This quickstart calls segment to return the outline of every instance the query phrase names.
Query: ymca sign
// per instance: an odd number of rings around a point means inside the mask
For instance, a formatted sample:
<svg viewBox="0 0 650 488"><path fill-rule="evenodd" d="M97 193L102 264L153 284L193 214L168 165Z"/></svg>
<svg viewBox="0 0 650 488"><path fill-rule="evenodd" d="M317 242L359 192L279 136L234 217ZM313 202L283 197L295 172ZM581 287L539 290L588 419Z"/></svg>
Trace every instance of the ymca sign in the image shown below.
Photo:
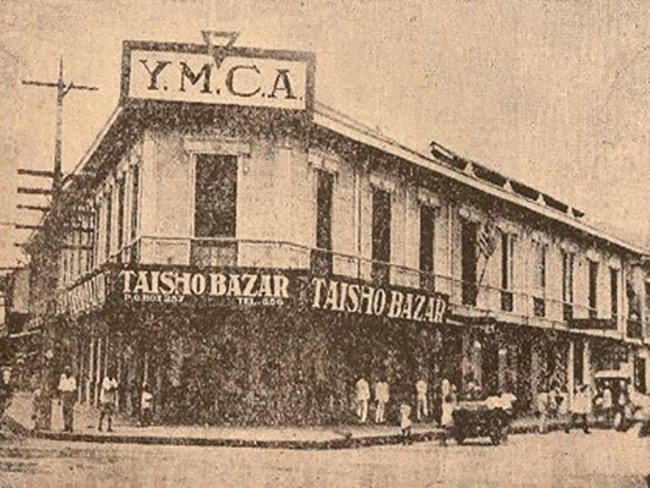
<svg viewBox="0 0 650 488"><path fill-rule="evenodd" d="M235 105L273 108L297 111L311 110L313 104L314 58L311 53L290 51L275 51L233 47L228 50L225 57L218 66L206 45L132 42L124 43L122 83L122 99L172 101L219 105Z"/></svg>

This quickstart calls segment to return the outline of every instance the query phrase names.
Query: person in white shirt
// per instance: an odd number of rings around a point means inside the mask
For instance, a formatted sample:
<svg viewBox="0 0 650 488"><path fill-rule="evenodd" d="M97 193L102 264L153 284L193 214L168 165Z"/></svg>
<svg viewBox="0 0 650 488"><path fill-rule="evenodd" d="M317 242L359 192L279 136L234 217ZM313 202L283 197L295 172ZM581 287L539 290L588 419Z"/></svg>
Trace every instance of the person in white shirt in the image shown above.
<svg viewBox="0 0 650 488"><path fill-rule="evenodd" d="M389 386L384 377L375 384L375 397L376 401L375 420L376 423L381 423L385 422L385 409L390 397L389 394Z"/></svg>
<svg viewBox="0 0 650 488"><path fill-rule="evenodd" d="M98 430L102 432L103 421L106 416L107 419L107 432L112 432L112 417L115 409L115 405L117 397L117 393L118 383L111 373L104 377L101 385L100 394L100 416Z"/></svg>
<svg viewBox="0 0 650 488"><path fill-rule="evenodd" d="M402 435L403 443L406 444L410 442L411 432L412 426L412 422L410 418L412 407L406 403L402 403L400 407L400 424Z"/></svg>
<svg viewBox="0 0 650 488"><path fill-rule="evenodd" d="M607 427L611 425L612 418L613 400L612 392L610 388L608 383L606 382L602 393L602 397L601 410L605 420Z"/></svg>
<svg viewBox="0 0 650 488"><path fill-rule="evenodd" d="M140 425L144 427L151 425L152 421L153 413L153 395L150 391L147 383L145 382L142 388L140 411L141 416L141 420Z"/></svg>
<svg viewBox="0 0 650 488"><path fill-rule="evenodd" d="M538 417L538 432L541 434L546 433L546 428L547 418L549 410L549 394L543 391L541 391L538 395L536 400L536 404Z"/></svg>
<svg viewBox="0 0 650 488"><path fill-rule="evenodd" d="M419 421L428 416L428 402L427 398L428 384L424 379L421 379L416 382L415 388L416 390L416 414L418 421Z"/></svg>
<svg viewBox="0 0 650 488"><path fill-rule="evenodd" d="M589 385L583 385L576 388L576 392L574 396L574 400L571 405L571 417L569 422L565 428L565 432L569 433L576 423L577 418L581 420L582 428L585 434L590 434L587 417L591 414L592 404L591 406L592 401L590 389Z"/></svg>
<svg viewBox="0 0 650 488"><path fill-rule="evenodd" d="M368 402L370 398L370 388L368 382L361 376L356 383L356 393L357 411L357 415L361 423L365 423L367 419L368 409Z"/></svg>
<svg viewBox="0 0 650 488"><path fill-rule="evenodd" d="M451 436L453 428L454 428L453 413L456 406L456 401L454 396L450 393L442 399L442 410L441 421L440 423L443 430L441 438L441 443L443 446L447 446L447 439Z"/></svg>
<svg viewBox="0 0 650 488"><path fill-rule="evenodd" d="M59 398L62 406L63 424L64 424L63 431L66 432L73 432L74 411L74 407L77 397L77 388L76 381L71 372L71 367L66 367L60 377L58 388Z"/></svg>

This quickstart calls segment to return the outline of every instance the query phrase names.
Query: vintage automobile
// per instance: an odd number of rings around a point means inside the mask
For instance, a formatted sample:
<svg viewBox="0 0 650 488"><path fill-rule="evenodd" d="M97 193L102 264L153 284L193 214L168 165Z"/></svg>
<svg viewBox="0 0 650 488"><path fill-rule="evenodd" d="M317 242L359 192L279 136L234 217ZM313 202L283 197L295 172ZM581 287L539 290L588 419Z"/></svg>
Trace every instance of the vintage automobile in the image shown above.
<svg viewBox="0 0 650 488"><path fill-rule="evenodd" d="M646 432L650 423L650 396L642 394L629 387L632 381L631 376L626 372L618 370L604 370L598 372L594 375L595 385L598 390L602 390L606 385L610 387L616 413L614 417L613 426L619 430L627 430L633 423L638 422L645 424L642 431ZM628 397L627 403L623 409L618 405L617 400L624 389L627 393Z"/></svg>
<svg viewBox="0 0 650 488"><path fill-rule="evenodd" d="M510 415L507 411L500 407L491 406L484 401L461 401L457 405L453 413L454 428L453 429L453 435L456 441L461 445L467 438L488 437L493 445L497 445L507 440L510 426Z"/></svg>

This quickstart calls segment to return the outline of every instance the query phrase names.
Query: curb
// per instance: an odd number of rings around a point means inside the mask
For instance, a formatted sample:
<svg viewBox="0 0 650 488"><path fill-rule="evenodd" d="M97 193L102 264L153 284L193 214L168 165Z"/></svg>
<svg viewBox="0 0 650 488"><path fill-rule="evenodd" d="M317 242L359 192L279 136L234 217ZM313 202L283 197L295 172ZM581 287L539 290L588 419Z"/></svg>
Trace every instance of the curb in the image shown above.
<svg viewBox="0 0 650 488"><path fill-rule="evenodd" d="M55 432L49 431L31 431L11 417L5 416L4 423L13 433L23 437L60 441L97 443L192 446L215 447L252 448L285 449L290 450L320 450L351 449L355 448L402 444L403 440L400 434L353 437L349 432L339 439L332 439L321 441L278 440L232 439L218 438L188 437L176 437L132 435ZM412 433L408 443L435 441L441 439L442 429L434 428L429 431ZM529 434L538 432L537 425L516 425L511 428L510 434ZM563 430L568 423L563 422L549 424L547 432ZM594 428L604 428L603 422L595 422L590 425Z"/></svg>
<svg viewBox="0 0 650 488"><path fill-rule="evenodd" d="M22 437L49 440L74 442L128 444L221 447L258 448L298 450L317 450L344 449L399 444L404 443L401 434L381 435L354 437L350 434L343 434L342 438L318 441L237 439L192 437L176 437L135 435L76 433L30 430L14 419L6 416L4 423L13 433ZM410 438L410 443L431 441L437 439L441 432L440 428L429 431L413 433Z"/></svg>

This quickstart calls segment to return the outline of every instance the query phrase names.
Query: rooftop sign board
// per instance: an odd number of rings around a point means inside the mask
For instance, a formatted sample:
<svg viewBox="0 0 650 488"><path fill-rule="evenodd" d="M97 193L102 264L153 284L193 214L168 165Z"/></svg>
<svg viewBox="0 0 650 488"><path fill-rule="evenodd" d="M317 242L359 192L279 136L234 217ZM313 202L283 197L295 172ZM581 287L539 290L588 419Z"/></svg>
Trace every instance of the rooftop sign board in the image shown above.
<svg viewBox="0 0 650 488"><path fill-rule="evenodd" d="M314 57L312 53L306 52L229 47L222 55L224 59L217 59L211 53L208 45L125 41L123 49L122 83L121 98L122 103L128 100L151 100L219 105L234 105L273 108L297 111L311 111L313 104L314 78Z"/></svg>

